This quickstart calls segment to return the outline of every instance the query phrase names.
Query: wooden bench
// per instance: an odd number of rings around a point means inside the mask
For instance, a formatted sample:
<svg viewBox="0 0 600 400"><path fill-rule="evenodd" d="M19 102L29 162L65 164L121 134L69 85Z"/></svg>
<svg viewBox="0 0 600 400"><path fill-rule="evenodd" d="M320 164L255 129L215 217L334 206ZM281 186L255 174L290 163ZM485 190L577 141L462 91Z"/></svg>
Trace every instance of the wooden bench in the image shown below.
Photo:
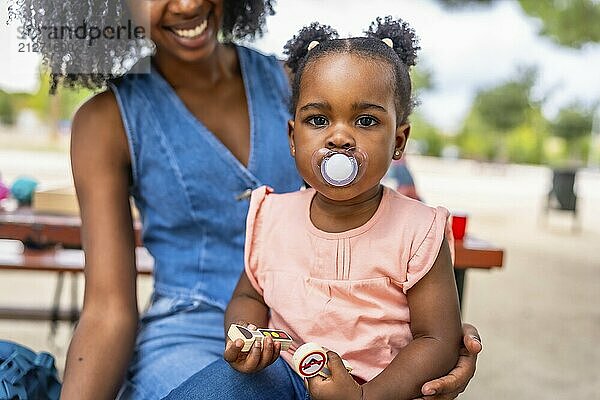
<svg viewBox="0 0 600 400"><path fill-rule="evenodd" d="M69 321L74 323L79 319L78 287L77 276L84 271L85 259L83 251L75 249L45 249L41 250L25 248L17 242L10 243L0 240L4 245L0 251L0 270L13 271L20 271L49 272L58 274L52 302L50 308L14 307L0 307L0 319L43 320L49 320L52 324L52 333L56 330L57 321ZM136 248L137 269L139 274L148 275L152 274L154 261L145 248ZM61 308L60 301L65 279L68 274L71 278L70 309Z"/></svg>

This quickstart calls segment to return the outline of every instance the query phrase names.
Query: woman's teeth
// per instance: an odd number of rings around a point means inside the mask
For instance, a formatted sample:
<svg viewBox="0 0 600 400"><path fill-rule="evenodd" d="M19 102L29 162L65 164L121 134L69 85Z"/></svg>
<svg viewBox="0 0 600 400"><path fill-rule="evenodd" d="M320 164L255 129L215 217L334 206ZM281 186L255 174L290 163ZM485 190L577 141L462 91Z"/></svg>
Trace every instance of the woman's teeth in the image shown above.
<svg viewBox="0 0 600 400"><path fill-rule="evenodd" d="M206 29L207 27L207 20L205 20L199 25L193 29L185 29L181 30L177 29L172 29L174 33L181 37L186 38L194 38L201 35Z"/></svg>

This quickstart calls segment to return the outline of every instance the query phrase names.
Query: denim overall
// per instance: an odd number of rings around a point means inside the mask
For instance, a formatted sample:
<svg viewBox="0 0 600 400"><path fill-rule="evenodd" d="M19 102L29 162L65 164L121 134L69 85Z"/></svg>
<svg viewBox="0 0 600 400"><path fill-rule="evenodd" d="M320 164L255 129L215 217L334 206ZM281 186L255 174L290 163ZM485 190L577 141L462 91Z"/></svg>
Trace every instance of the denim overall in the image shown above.
<svg viewBox="0 0 600 400"><path fill-rule="evenodd" d="M142 219L144 244L155 259L153 303L142 317L133 359L120 395L122 399L160 398L193 374L221 357L224 346L223 319L224 311L243 268L243 249L249 190L267 184L281 193L300 189L301 181L289 152L287 134L289 88L285 74L277 60L244 47L236 47L246 92L251 131L249 160L247 168L188 110L173 89L154 68L150 74L128 75L110 85L119 106L130 149L133 178L131 192Z"/></svg>

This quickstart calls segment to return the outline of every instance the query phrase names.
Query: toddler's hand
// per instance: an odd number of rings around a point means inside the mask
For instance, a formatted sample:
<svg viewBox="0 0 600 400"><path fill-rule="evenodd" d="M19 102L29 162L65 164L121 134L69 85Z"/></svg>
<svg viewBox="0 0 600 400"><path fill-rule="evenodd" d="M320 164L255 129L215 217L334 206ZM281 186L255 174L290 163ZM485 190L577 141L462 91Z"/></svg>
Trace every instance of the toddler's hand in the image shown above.
<svg viewBox="0 0 600 400"><path fill-rule="evenodd" d="M318 375L308 379L308 387L311 400L362 400L362 390L360 386L352 377L346 369L339 355L332 351L328 351L327 356L328 360L327 365L332 375L325 379Z"/></svg>
<svg viewBox="0 0 600 400"><path fill-rule="evenodd" d="M272 338L267 336L263 340L262 346L259 341L255 341L250 350L246 352L242 352L243 342L240 338L232 342L228 337L226 340L226 345L224 353L224 359L236 370L243 373L254 373L259 371L271 364L279 357L281 349L281 344L273 342ZM249 324L240 324L252 330L257 330L256 326Z"/></svg>

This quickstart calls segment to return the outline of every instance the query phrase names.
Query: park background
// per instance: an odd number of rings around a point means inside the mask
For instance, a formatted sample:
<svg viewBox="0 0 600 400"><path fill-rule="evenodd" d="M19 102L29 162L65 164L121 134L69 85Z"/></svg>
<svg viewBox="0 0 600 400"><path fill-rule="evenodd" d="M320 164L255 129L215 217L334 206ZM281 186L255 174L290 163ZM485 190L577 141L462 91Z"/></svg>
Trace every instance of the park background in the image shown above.
<svg viewBox="0 0 600 400"><path fill-rule="evenodd" d="M280 0L275 4L276 15L268 18L265 36L249 45L281 57L283 44L303 26L315 20L334 26L342 35L359 35L376 16L392 15L407 20L420 36L422 49L413 79L420 104L415 110L408 159L420 194L427 203L469 213L468 231L505 249L504 267L496 271L468 271L462 318L478 326L485 346L479 361L477 375L461 399L547 399L598 398L600 391L600 259L600 76L600 0L506 0L486 1L452 0L354 1ZM48 96L48 80L35 55L17 55L14 46L14 24L5 26L6 14L0 14L0 53L5 61L0 67L0 175L7 185L21 176L31 176L47 187L71 185L68 151L70 119L74 111L92 92L84 90L62 90L54 97ZM57 357L61 369L72 328L61 322L57 336L50 340L48 323L0 321L0 337L18 341L38 350L51 350ZM0 304L47 304L52 296L54 276L2 272L0 283ZM544 212L554 170L576 170L577 222L570 213ZM140 278L140 303L144 306L151 289L150 278Z"/></svg>

